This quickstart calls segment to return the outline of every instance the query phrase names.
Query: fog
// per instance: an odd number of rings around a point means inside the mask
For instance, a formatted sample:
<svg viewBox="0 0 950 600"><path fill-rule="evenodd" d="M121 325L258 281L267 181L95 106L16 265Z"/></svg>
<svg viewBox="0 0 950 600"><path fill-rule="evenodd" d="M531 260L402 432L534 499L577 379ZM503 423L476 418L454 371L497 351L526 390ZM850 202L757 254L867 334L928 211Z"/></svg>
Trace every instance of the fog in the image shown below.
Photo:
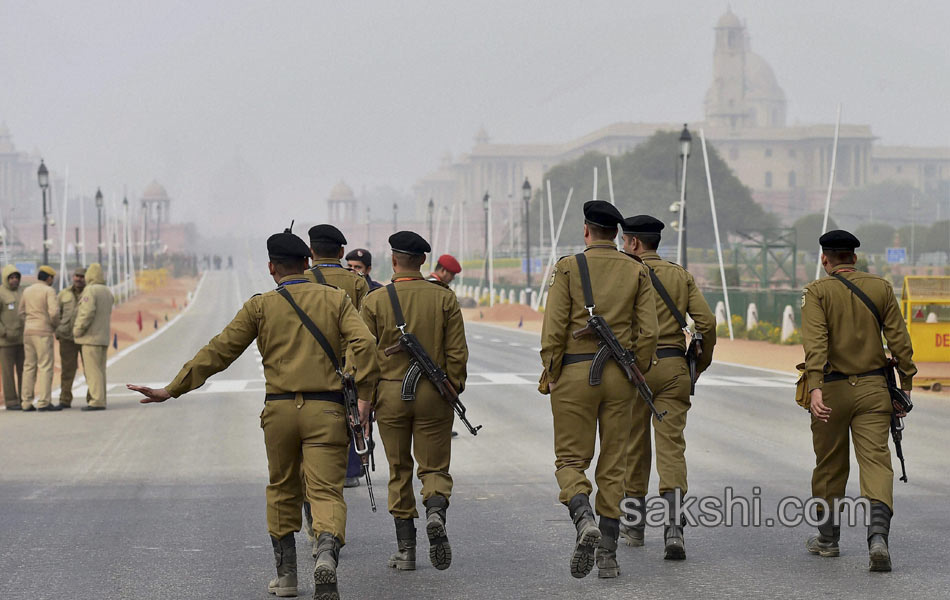
<svg viewBox="0 0 950 600"><path fill-rule="evenodd" d="M712 77L713 26L727 4L707 1L675 2L237 2L128 0L124 2L0 1L0 120L7 124L19 150L38 151L57 173L69 166L72 187L140 190L154 178L172 195L174 220L197 220L200 227L274 230L291 217L313 221L323 216L327 192L341 177L356 189L390 186L408 192L413 182L437 166L443 152L468 152L481 125L499 142L562 141L618 121L683 122L703 119L703 97ZM950 124L946 107L950 92L950 3L896 3L886 0L765 2L731 1L731 9L748 24L753 49L770 63L788 99L788 123L833 122L836 103L842 102L844 122L870 125L882 143L921 146L950 145ZM228 201L241 193L253 196L255 204Z"/></svg>

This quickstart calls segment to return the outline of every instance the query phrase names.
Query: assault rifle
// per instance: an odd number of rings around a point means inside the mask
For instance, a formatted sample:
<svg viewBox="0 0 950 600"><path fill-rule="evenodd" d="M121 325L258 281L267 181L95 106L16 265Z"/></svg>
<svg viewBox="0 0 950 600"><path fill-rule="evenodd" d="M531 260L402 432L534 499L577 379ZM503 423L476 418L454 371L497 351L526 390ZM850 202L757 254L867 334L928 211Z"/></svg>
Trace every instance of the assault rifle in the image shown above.
<svg viewBox="0 0 950 600"><path fill-rule="evenodd" d="M653 402L653 395L635 361L633 354L622 346L603 317L593 314L593 306L588 309L590 315L586 327L571 333L574 339L588 335L595 335L599 342L597 351L590 366L589 383L592 387L598 385L602 382L602 373L607 360L613 358L623 370L628 380L634 383L641 398L647 403L656 419L660 422L668 411L659 412Z"/></svg>
<svg viewBox="0 0 950 600"><path fill-rule="evenodd" d="M358 402L358 392L354 377L349 373L341 374L342 380L345 410L351 437L355 451L360 460L367 487L371 507L373 512L377 511L370 472L370 466L374 444L371 437L367 437L366 433L360 421ZM372 469L375 470L375 464L372 464Z"/></svg>
<svg viewBox="0 0 950 600"><path fill-rule="evenodd" d="M908 414L913 408L913 404L910 398L897 384L895 370L897 363L896 359L890 358L885 369L885 375L894 410L891 416L890 425L891 433L897 456L901 464L902 475L899 479L904 482L908 481L902 447L902 440L904 427L903 418L896 415L901 414Z"/></svg>

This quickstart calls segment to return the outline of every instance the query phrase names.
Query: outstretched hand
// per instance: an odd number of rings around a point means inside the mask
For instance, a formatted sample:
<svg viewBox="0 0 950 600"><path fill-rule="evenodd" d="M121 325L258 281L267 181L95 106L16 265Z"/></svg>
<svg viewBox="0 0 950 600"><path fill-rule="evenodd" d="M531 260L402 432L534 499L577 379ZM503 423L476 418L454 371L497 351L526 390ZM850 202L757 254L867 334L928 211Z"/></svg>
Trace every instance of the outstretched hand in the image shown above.
<svg viewBox="0 0 950 600"><path fill-rule="evenodd" d="M169 392L164 388L156 389L131 384L127 384L128 389L142 394L146 397L139 400L141 404L153 403L159 403L167 400L172 397Z"/></svg>

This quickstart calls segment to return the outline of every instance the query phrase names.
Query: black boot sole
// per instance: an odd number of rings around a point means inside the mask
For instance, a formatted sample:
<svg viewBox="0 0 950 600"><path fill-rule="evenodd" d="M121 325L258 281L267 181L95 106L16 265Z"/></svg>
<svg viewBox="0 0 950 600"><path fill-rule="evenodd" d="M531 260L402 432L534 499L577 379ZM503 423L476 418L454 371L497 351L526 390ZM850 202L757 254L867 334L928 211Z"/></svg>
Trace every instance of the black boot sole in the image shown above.
<svg viewBox="0 0 950 600"><path fill-rule="evenodd" d="M680 544L668 544L665 547L664 560L686 560L686 554L685 547Z"/></svg>
<svg viewBox="0 0 950 600"><path fill-rule="evenodd" d="M315 587L313 600L339 600L340 597L338 591L336 570L323 566L317 566L314 571L314 579Z"/></svg>
<svg viewBox="0 0 950 600"><path fill-rule="evenodd" d="M450 567L452 560L452 551L447 536L444 524L439 520L435 519L427 522L426 527L426 531L430 546L429 549L429 556L432 566L439 570L445 570Z"/></svg>
<svg viewBox="0 0 950 600"><path fill-rule="evenodd" d="M881 549L879 550L871 551L869 557L869 571L874 572L890 572L892 568L889 551L885 549Z"/></svg>
<svg viewBox="0 0 950 600"><path fill-rule="evenodd" d="M586 577L591 571L595 563L595 551L602 539L602 534L599 528L595 525L591 523L582 533L576 543L574 551L571 558L570 567L571 575L578 579Z"/></svg>

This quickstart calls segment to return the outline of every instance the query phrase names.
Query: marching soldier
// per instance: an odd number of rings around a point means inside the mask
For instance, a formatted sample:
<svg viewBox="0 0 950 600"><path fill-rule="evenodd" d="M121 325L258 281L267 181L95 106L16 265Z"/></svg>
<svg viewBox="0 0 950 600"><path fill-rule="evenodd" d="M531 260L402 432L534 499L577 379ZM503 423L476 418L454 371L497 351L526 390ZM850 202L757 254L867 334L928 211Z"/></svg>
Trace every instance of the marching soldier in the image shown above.
<svg viewBox="0 0 950 600"><path fill-rule="evenodd" d="M600 577L617 577L619 573L616 557L627 443L636 395L635 388L615 361L609 360L604 368L600 385L590 385L591 363L599 344L591 337L573 338L572 333L585 327L590 316L597 315L605 320L622 346L634 352L637 364L643 373L648 370L657 342L656 307L648 270L644 265L617 250L614 240L623 218L614 206L603 200L584 204L584 239L587 247L582 255L564 257L558 261L551 276L541 335L541 357L544 368L539 385L541 393L550 393L554 427L556 477L560 488L559 500L568 507L577 532L570 568L573 577L582 578L589 574L596 559ZM598 489L595 505L600 521L599 529L589 502L592 486L585 473L593 458L599 425L600 453L595 473ZM588 277L593 307L585 299L585 281Z"/></svg>
<svg viewBox="0 0 950 600"><path fill-rule="evenodd" d="M828 557L838 557L840 532L834 502L844 496L850 467L849 433L853 441L860 472L860 493L871 502L868 541L871 571L891 571L891 563L888 546L890 522L893 511L893 474L888 439L891 417L895 412L885 378L888 360L881 343L882 330L900 375L900 386L909 395L916 370L911 342L890 282L878 276L855 270L856 250L860 241L848 231L836 230L822 235L819 240L822 250L821 263L828 277L812 282L804 288L802 299L802 335L805 354L805 374L810 397L811 426L816 463L812 479L812 496L826 500L831 508L831 514L825 514L817 535L808 539L806 546L810 553Z"/></svg>
<svg viewBox="0 0 950 600"><path fill-rule="evenodd" d="M414 522L418 515L412 482L414 454L419 464L418 475L422 483L423 504L426 508L426 531L429 542L429 558L434 567L441 570L450 567L452 555L444 524L454 481L449 473L451 450L451 433L454 420L453 408L426 377L419 378L414 397L403 399L401 389L409 367L407 353L396 353L386 357L384 350L398 343L401 334L400 325L416 336L434 362L445 371L451 384L460 393L464 388L468 355L462 317L456 296L448 289L425 280L420 269L431 246L415 232L400 231L390 237L394 275L386 289L371 293L364 301L362 315L371 333L377 337L380 375L375 402L376 420L389 464L390 472L388 507L394 518L398 551L390 557L389 566L401 570L415 570L416 530ZM404 323L398 322L396 306L401 308Z"/></svg>
<svg viewBox="0 0 950 600"><path fill-rule="evenodd" d="M457 260L452 255L446 254L442 254L437 261L435 269L427 279L447 287L462 270L461 266Z"/></svg>
<svg viewBox="0 0 950 600"><path fill-rule="evenodd" d="M297 596L297 578L294 533L301 528L301 463L307 477L306 494L311 504L317 538L314 599L338 598L336 570L341 546L345 543L346 507L343 490L349 439L340 378L317 339L303 325L292 303L278 293L283 288L301 311L311 318L339 358L343 356L341 340L346 339L346 371L354 374L361 398L371 398L378 370L373 339L344 291L310 282L303 276L311 253L303 241L288 231L268 238L269 270L279 290L256 295L246 302L229 325L186 363L172 382L162 390L131 385L127 387L146 396L142 403L161 402L200 387L210 376L227 368L256 339L262 356L267 390L261 421L268 461L267 520L277 566L277 577L269 583L268 591L279 596ZM370 402L359 400L361 421L367 419Z"/></svg>
<svg viewBox="0 0 950 600"><path fill-rule="evenodd" d="M685 559L682 523L673 519L687 490L687 472L684 434L692 384L688 360L695 360L695 372L698 377L711 363L716 337L716 319L688 271L678 265L661 259L657 251L664 223L646 214L625 219L622 225L624 252L639 258L647 266L654 289L659 330L658 344L651 370L645 376L647 384L654 394L654 403L659 411L667 413L661 422L653 420L648 406L642 402L634 405L633 426L628 446L625 482L625 495L632 499L641 523L633 526L620 525L621 535L629 546L642 546L644 542L645 502L651 467L651 420L655 434L656 456L660 495L667 505L670 517L664 529L665 559ZM688 358L685 332L687 325L686 314L693 319L701 352L696 356Z"/></svg>

